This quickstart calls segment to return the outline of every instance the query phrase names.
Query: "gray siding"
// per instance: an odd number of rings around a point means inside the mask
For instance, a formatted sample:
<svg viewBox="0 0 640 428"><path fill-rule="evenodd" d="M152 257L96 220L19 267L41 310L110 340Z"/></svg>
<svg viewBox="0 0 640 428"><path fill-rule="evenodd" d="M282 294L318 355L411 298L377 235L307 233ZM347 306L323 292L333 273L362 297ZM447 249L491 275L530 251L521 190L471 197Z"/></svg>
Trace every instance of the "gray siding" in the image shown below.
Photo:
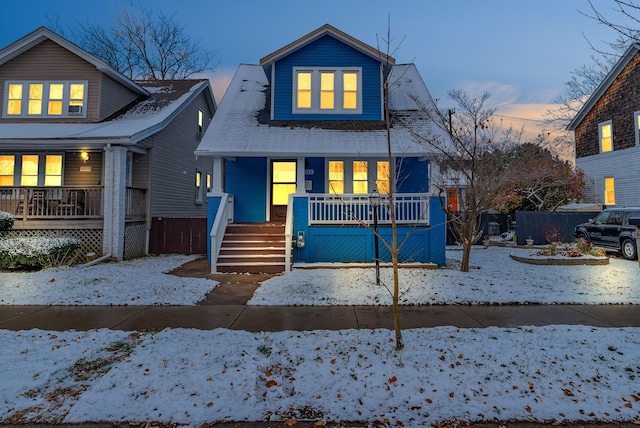
<svg viewBox="0 0 640 428"><path fill-rule="evenodd" d="M63 184L67 186L103 185L102 168L103 152L89 152L90 157L88 161L84 162L80 157L80 152L66 152L64 158L64 171ZM81 167L90 167L91 171L81 171Z"/></svg>
<svg viewBox="0 0 640 428"><path fill-rule="evenodd" d="M137 95L128 89L107 76L103 75L101 80L100 95L99 120L105 119L122 109L132 102L136 100Z"/></svg>
<svg viewBox="0 0 640 428"><path fill-rule="evenodd" d="M637 186L640 181L640 170L637 168L640 163L640 147L634 147L628 149L599 154L594 156L584 157L576 159L576 167L584 171L585 175L593 180L596 198L595 203L604 204L604 177L613 177L615 181L615 190L616 202L615 206L620 207L640 206L640 188Z"/></svg>
<svg viewBox="0 0 640 428"><path fill-rule="evenodd" d="M87 96L87 118L61 118L55 122L90 122L98 120L98 105L100 72L91 64L53 42L48 39L39 44L3 65L0 69L0 99L4 101L4 84L6 80L87 80L89 86ZM13 119L0 119L6 122L32 121L37 122L44 119ZM52 118L47 118L46 122L52 122Z"/></svg>
<svg viewBox="0 0 640 428"><path fill-rule="evenodd" d="M87 103L87 118L62 118L53 120L52 118L41 119L27 118L21 119L13 118L0 120L6 122L22 122L26 121L41 122L99 122L125 107L136 99L137 95L127 88L100 72L91 64L50 40L46 40L8 62L0 67L0 100L4 100L4 81L9 80L79 80L88 81Z"/></svg>
<svg viewBox="0 0 640 428"><path fill-rule="evenodd" d="M206 174L212 174L212 160L207 157L201 157L196 161L194 153L199 143L198 134L198 109L202 110L204 114L204 131L209 126L212 113L209 109L204 94L200 94L190 105L185 108L167 128L150 138L150 170L151 174L150 195L151 217L207 217L207 209L206 188L203 190L202 204L196 204L195 185L196 168L202 171L203 177L202 185L206 187Z"/></svg>

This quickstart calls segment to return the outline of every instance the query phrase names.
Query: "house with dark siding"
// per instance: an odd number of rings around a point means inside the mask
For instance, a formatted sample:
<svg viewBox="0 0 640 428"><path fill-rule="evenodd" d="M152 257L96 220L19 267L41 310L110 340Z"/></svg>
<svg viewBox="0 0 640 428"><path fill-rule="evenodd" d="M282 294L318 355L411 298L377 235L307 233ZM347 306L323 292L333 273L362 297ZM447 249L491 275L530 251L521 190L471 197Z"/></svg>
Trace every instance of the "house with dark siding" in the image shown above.
<svg viewBox="0 0 640 428"><path fill-rule="evenodd" d="M575 139L576 167L584 171L590 198L586 201L613 207L640 206L640 45L634 44L625 52L567 127L568 130L574 131Z"/></svg>
<svg viewBox="0 0 640 428"><path fill-rule="evenodd" d="M210 159L195 158L194 151L215 114L216 106L208 80L132 81L94 56L46 28L41 27L0 51L0 210L15 215L14 233L24 236L39 236L53 233L69 235L82 240L82 250L120 260L152 253L202 253L206 250L207 186L211 184L212 172Z"/></svg>
<svg viewBox="0 0 640 428"><path fill-rule="evenodd" d="M432 166L427 149L415 142L412 132L436 130L417 114L416 97L427 104L433 101L414 64L396 64L395 59L329 25L325 25L261 59L258 64L240 65L209 127L195 153L213 160L213 184L208 197L210 242L208 254L212 272L281 272L305 263L371 262L376 258L372 225L377 219L381 236L389 241L391 234L388 201L390 186L397 215L400 241L404 243L400 255L402 262L429 262L441 265L445 263L445 215L431 185ZM387 78L392 82L388 102L394 124L391 130L391 159L388 152L383 83ZM378 259L386 262L391 257L385 246L380 243ZM379 194L384 202L376 208L371 202L377 200Z"/></svg>

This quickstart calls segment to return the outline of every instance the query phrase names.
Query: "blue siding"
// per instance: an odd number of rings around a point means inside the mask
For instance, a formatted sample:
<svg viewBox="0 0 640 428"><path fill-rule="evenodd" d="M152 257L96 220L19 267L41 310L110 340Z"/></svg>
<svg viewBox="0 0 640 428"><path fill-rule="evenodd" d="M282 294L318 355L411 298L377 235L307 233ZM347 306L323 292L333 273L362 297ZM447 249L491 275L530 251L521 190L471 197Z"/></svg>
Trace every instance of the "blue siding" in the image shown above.
<svg viewBox="0 0 640 428"><path fill-rule="evenodd" d="M349 46L329 35L326 35L281 59L275 63L275 84L273 92L274 100L274 120L382 120L381 84L380 62ZM348 115L312 114L292 114L292 79L293 67L362 67L362 101L363 109L361 114Z"/></svg>
<svg viewBox="0 0 640 428"><path fill-rule="evenodd" d="M208 210L207 227L207 262L210 266L211 262L211 257L212 253L211 248L211 242L210 235L215 217L221 201L221 196L207 197Z"/></svg>
<svg viewBox="0 0 640 428"><path fill-rule="evenodd" d="M299 232L304 232L306 239L306 244L304 248L294 248L293 253L294 262L370 262L374 260L374 236L371 229L355 226L308 226L308 201L306 197L294 197L294 218L293 233L297 236ZM430 226L421 228L398 227L398 241L402 242L408 234L409 236L399 255L399 261L404 262L431 262L442 266L446 263L445 214L438 199L434 197L430 202ZM382 237L390 243L391 237L391 229L387 227L380 227L379 231ZM390 254L384 245L380 243L380 258L384 261L390 261Z"/></svg>
<svg viewBox="0 0 640 428"><path fill-rule="evenodd" d="M325 193L324 185L325 187L325 158L306 158L305 165L305 169L309 169L313 170L313 175L305 175L305 180L311 180L312 184L312 189L308 193Z"/></svg>
<svg viewBox="0 0 640 428"><path fill-rule="evenodd" d="M238 223L251 222L263 222L266 220L267 186L267 158L238 158L234 161L226 161L226 191L234 196L234 221Z"/></svg>
<svg viewBox="0 0 640 428"><path fill-rule="evenodd" d="M427 192L429 188L428 177L428 161L413 157L396 159L396 168L399 173L400 178L397 185L397 193L423 193Z"/></svg>

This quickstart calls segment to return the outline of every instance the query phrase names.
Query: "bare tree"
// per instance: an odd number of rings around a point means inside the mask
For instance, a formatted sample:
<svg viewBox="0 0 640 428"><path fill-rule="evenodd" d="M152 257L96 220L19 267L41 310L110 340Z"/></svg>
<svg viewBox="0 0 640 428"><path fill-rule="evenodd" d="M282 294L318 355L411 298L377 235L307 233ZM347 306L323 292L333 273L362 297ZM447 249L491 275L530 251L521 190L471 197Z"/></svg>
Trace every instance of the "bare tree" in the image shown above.
<svg viewBox="0 0 640 428"><path fill-rule="evenodd" d="M594 52L591 64L581 66L571 72L571 78L565 84L565 92L554 100L559 107L546 111L545 116L548 123L558 130L564 130L568 124L575 116L585 102L603 80L620 57L632 43L640 43L640 4L633 0L615 0L605 4L613 6L609 9L615 15L615 19L609 18L602 9L598 9L591 0L588 0L589 11L580 13L613 30L615 37L613 41L605 42L605 49L597 47L587 38L587 42Z"/></svg>
<svg viewBox="0 0 640 428"><path fill-rule="evenodd" d="M194 74L213 69L212 62L215 56L215 52L204 50L199 43L193 40L186 34L185 27L176 21L175 14L168 15L161 11L154 13L148 9L123 9L122 13L115 17L114 23L109 29L97 24L81 24L78 39L79 45L131 79L185 79Z"/></svg>
<svg viewBox="0 0 640 428"><path fill-rule="evenodd" d="M435 167L439 170L437 174L432 173L431 178L442 199L448 190L455 190L458 198L458 207L443 203L449 225L463 246L463 255L460 270L468 273L470 252L472 247L482 236L480 217L483 212L493 207L495 197L502 173L505 167L501 160L502 156L493 154L520 141L522 131L515 131L511 128L504 129L496 125L492 119L496 110L485 106L491 94L485 93L478 97L473 97L464 91L452 90L447 93L456 105L455 115L451 114L453 110L439 108L435 102L427 104L414 97L421 113L439 129L448 135L447 139L441 137L442 132L425 133L414 130L408 125L416 140L430 153Z"/></svg>

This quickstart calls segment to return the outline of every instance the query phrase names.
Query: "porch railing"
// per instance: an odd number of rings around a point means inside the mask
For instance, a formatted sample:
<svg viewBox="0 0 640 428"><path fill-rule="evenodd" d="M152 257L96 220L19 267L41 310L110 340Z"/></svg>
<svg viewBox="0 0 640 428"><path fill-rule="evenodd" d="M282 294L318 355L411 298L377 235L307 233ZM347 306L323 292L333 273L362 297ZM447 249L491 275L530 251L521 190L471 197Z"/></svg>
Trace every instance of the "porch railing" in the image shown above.
<svg viewBox="0 0 640 428"><path fill-rule="evenodd" d="M0 210L13 214L17 220L38 219L83 218L102 218L102 186L65 186L63 187L0 187Z"/></svg>
<svg viewBox="0 0 640 428"><path fill-rule="evenodd" d="M309 196L309 225L364 224L371 224L373 220L373 208L370 204L369 195L353 195L315 194ZM429 224L429 205L430 195L421 193L401 193L393 196L397 224ZM391 223L389 211L389 201L387 196L381 195L381 202L377 209L378 223L387 224Z"/></svg>
<svg viewBox="0 0 640 428"><path fill-rule="evenodd" d="M126 219L144 219L146 216L146 189L128 187L126 188L125 207L125 213Z"/></svg>

